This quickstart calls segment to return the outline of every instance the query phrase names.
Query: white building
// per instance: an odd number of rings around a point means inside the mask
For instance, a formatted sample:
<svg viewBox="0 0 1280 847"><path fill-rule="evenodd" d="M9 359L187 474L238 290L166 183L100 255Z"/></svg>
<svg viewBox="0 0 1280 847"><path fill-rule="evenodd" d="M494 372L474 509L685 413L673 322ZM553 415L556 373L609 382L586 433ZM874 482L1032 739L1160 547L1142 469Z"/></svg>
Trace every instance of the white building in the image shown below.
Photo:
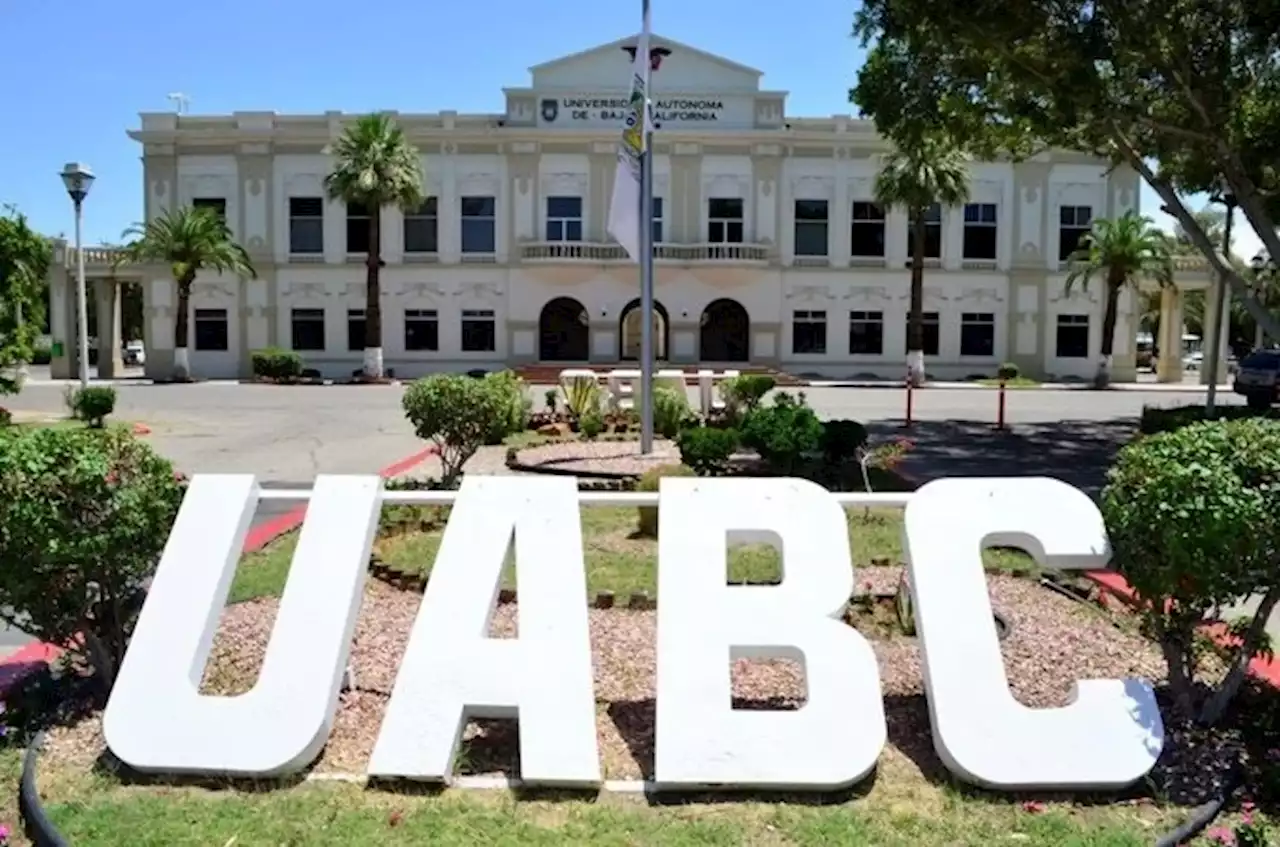
<svg viewBox="0 0 1280 847"><path fill-rule="evenodd" d="M760 88L761 72L666 39L656 40L664 55L653 81L660 123L655 150L656 319L658 355L672 363L741 363L830 376L902 375L909 282L907 220L903 210L882 211L873 201L873 181L886 146L869 122L845 116L804 118L787 115L786 93ZM422 153L429 200L416 214L384 214L382 292L385 363L400 376L538 362L612 363L636 357L639 349L638 269L604 231L634 37L535 66L530 87L506 89L504 114L399 114L398 119ZM193 287L191 366L199 377L247 376L250 350L290 346L326 375L347 376L361 363L367 230L360 210L325 200L321 183L331 164L323 150L353 116L335 112L306 116L241 111L220 117L146 113L130 136L143 146L147 217L180 203L221 207L260 272L256 281L203 277ZM1065 294L1063 260L1094 218L1121 214L1139 203L1139 176L1076 154L1055 152L1023 163L974 162L969 205L937 210L930 226L925 289L927 369L937 379L989 375L1003 362L1015 362L1026 374L1061 378L1090 376L1100 344L1100 289ZM175 290L166 268L127 268L116 275L144 282L149 374L167 375L172 363ZM1125 296L1116 339L1116 376L1133 379L1133 314ZM72 338L71 297L54 285L54 342ZM1202 263L1187 262L1180 287L1207 285ZM99 283L100 313L113 315L113 284ZM64 343L54 372L70 373L75 344ZM106 253L92 252L92 274L105 278ZM1169 318L1179 309L1177 295L1165 299Z"/></svg>

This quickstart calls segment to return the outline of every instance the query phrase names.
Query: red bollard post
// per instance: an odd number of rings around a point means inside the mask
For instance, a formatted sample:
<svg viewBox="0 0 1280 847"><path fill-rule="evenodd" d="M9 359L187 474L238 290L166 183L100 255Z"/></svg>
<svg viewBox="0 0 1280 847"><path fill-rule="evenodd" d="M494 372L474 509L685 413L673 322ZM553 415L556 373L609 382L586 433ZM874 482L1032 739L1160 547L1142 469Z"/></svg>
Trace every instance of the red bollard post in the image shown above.
<svg viewBox="0 0 1280 847"><path fill-rule="evenodd" d="M906 388L906 400L905 419L904 428L910 428L913 423L913 382L910 370L908 370L905 384Z"/></svg>
<svg viewBox="0 0 1280 847"><path fill-rule="evenodd" d="M996 430L1006 430L1006 379L1000 378L998 386L998 406Z"/></svg>

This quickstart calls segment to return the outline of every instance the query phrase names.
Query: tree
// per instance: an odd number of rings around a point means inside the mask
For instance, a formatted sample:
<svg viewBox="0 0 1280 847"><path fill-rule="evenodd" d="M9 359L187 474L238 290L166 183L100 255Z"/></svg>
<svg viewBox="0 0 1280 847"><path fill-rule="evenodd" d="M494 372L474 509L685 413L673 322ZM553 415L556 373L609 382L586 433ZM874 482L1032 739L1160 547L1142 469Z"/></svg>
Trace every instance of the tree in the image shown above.
<svg viewBox="0 0 1280 847"><path fill-rule="evenodd" d="M1100 356L1095 377L1095 388L1106 388L1110 384L1111 366L1120 293L1127 287L1137 291L1139 279L1154 278L1163 286L1173 286L1173 265L1168 236L1153 226L1150 219L1131 211L1114 220L1100 219L1094 222L1091 232L1083 237L1080 247L1069 256L1070 270L1065 282L1067 293L1076 285L1086 288L1095 277L1103 276L1105 287Z"/></svg>
<svg viewBox="0 0 1280 847"><path fill-rule="evenodd" d="M362 117L346 129L330 150L335 159L332 172L326 177L325 186L329 198L358 206L368 213L368 249L366 263L365 345L363 371L366 378L379 379L383 376L382 329L379 274L382 263L380 246L382 211L385 207L398 207L406 211L417 210L424 202L423 173L419 151L411 144L403 131L388 114L378 113Z"/></svg>
<svg viewBox="0 0 1280 847"><path fill-rule="evenodd" d="M1181 200L1180 194L1227 190L1270 254L1280 256L1280 238L1275 225L1280 208L1280 7L1241 0L1033 0L1012 4L991 0L865 0L856 15L855 30L865 44L876 41L849 96L894 141L910 140L931 127L944 126L966 150L1023 157L1051 147L1100 156L1132 168L1148 182L1214 270L1226 279L1249 313L1273 335L1280 338L1280 326Z"/></svg>
<svg viewBox="0 0 1280 847"><path fill-rule="evenodd" d="M256 274L247 252L234 238L223 216L213 209L183 206L169 211L144 224L136 224L123 234L128 243L123 247L123 259L131 263L168 265L177 286L174 337L174 379L190 380L189 343L191 285L201 271L232 274L242 278L256 278Z"/></svg>
<svg viewBox="0 0 1280 847"><path fill-rule="evenodd" d="M0 218L0 395L15 393L21 389L21 376L14 370L31 359L33 344L44 322L44 290L53 250L48 239L31 229L25 217L11 207L6 207Z"/></svg>
<svg viewBox="0 0 1280 847"><path fill-rule="evenodd" d="M921 385L925 377L923 342L923 275L929 210L935 203L945 207L961 205L967 201L969 190L967 165L961 152L944 135L925 135L894 149L886 158L876 179L874 191L877 202L885 208L902 207L907 213L912 233L910 306L908 322L908 373L913 385Z"/></svg>
<svg viewBox="0 0 1280 847"><path fill-rule="evenodd" d="M1223 210L1208 205L1191 214L1211 243L1218 249L1225 250L1225 226L1226 216ZM1187 256L1199 256L1200 252L1181 223L1176 223L1173 236L1173 251L1176 255Z"/></svg>
<svg viewBox="0 0 1280 847"><path fill-rule="evenodd" d="M1264 307L1273 312L1280 308L1280 267L1263 252L1256 256L1243 273L1257 299ZM1263 326L1246 312L1242 314L1238 304L1233 303L1234 322L1238 322L1243 338L1252 338L1253 348L1263 348L1266 338Z"/></svg>

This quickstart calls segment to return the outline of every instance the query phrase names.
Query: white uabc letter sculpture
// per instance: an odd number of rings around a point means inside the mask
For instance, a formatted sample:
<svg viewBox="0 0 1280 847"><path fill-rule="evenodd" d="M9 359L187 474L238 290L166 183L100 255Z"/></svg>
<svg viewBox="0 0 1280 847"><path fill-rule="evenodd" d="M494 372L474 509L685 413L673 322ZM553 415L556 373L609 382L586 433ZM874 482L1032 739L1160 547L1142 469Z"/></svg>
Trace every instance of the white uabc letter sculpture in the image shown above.
<svg viewBox="0 0 1280 847"><path fill-rule="evenodd" d="M252 475L198 475L191 481L116 680L104 717L103 733L113 754L139 771L263 777L294 772L309 764L321 751L331 731L381 507L381 482L377 476L318 476L257 683L246 693L229 697L200 694L198 690L216 630L258 500L256 484Z"/></svg>
<svg viewBox="0 0 1280 847"><path fill-rule="evenodd" d="M854 586L845 512L824 489L808 481L792 479L665 479L661 483L659 551L658 657L655 779L660 788L689 788L707 785L813 790L851 785L872 770L887 738L876 656L863 636L839 619ZM787 658L802 661L807 689L807 702L794 712L731 709L731 658ZM740 532L746 540L758 540L763 531L781 541L783 575L780 586L727 586L727 545Z"/></svg>
<svg viewBox="0 0 1280 847"><path fill-rule="evenodd" d="M1066 483L1049 478L951 479L932 481L913 494L906 509L904 535L936 751L949 769L967 781L998 789L1110 789L1129 785L1152 769L1163 746L1163 726L1151 685L1139 680L1087 680L1076 683L1070 704L1057 708L1031 708L1016 701L1010 691L995 627L980 555L985 546L1012 546L1026 550L1042 565L1063 570L1096 569L1107 566L1109 551L1102 516L1089 496Z"/></svg>

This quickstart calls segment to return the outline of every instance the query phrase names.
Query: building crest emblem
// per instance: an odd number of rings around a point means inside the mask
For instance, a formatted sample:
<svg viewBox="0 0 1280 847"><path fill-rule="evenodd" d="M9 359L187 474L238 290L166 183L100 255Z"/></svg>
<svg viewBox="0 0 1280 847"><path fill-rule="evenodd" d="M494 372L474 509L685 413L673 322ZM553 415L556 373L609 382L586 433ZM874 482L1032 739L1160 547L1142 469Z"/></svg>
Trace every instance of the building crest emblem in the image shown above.
<svg viewBox="0 0 1280 847"><path fill-rule="evenodd" d="M671 55L672 51L668 48L664 47L651 47L649 51L650 57L650 67L652 71L658 71L664 58ZM634 64L638 47L635 45L631 45L620 48L627 53Z"/></svg>
<svg viewBox="0 0 1280 847"><path fill-rule="evenodd" d="M558 116L559 106L558 100L554 99L543 99L541 102L541 116L544 121L549 122L555 121Z"/></svg>

